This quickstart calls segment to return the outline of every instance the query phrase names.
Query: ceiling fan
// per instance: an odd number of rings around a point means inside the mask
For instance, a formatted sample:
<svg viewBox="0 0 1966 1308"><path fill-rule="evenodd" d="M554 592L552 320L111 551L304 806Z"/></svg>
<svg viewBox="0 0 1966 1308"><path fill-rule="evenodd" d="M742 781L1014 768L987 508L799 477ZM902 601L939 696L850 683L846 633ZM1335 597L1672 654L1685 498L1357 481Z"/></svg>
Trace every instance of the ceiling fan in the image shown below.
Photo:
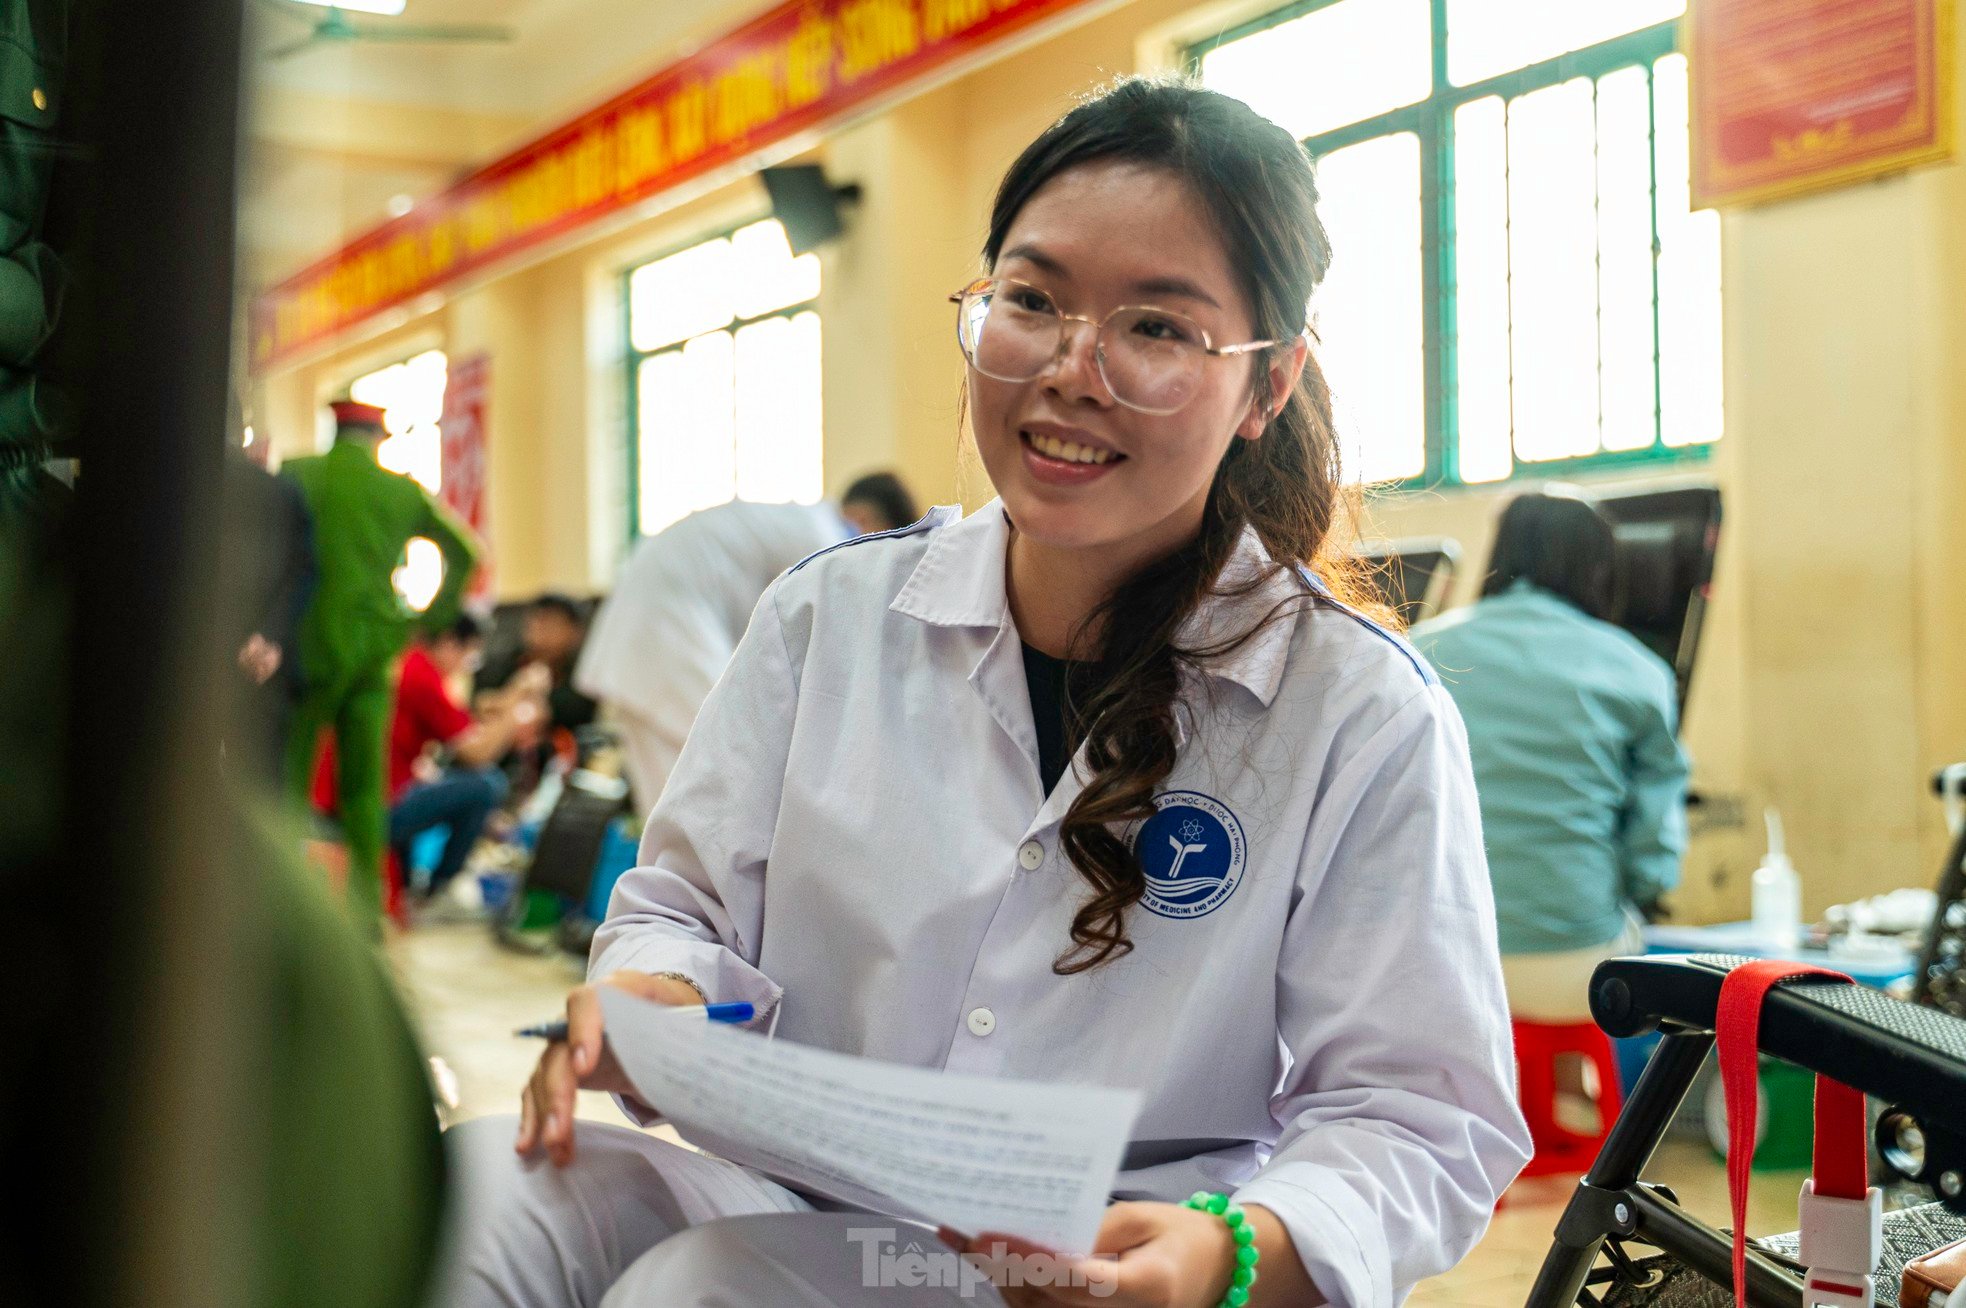
<svg viewBox="0 0 1966 1308"><path fill-rule="evenodd" d="M510 27L481 24L414 25L391 22L357 24L348 19L347 8L378 14L401 14L405 0L354 0L348 5L325 3L321 0L262 0L268 6L292 18L308 17L296 4L314 5L325 10L306 36L274 48L264 56L269 60L282 60L321 47L359 43L482 42L506 42L516 38Z"/></svg>

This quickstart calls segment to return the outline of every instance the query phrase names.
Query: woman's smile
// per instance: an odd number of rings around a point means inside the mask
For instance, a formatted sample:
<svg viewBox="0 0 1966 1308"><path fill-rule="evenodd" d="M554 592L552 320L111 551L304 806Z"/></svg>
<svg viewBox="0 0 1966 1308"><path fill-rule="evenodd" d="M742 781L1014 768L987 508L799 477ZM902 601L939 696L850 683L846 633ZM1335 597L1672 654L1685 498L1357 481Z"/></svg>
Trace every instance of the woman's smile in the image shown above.
<svg viewBox="0 0 1966 1308"><path fill-rule="evenodd" d="M1125 455L1082 429L1046 422L1035 422L1020 426L1018 433L1026 467L1033 479L1052 486L1084 485L1104 477L1118 468L1126 459Z"/></svg>

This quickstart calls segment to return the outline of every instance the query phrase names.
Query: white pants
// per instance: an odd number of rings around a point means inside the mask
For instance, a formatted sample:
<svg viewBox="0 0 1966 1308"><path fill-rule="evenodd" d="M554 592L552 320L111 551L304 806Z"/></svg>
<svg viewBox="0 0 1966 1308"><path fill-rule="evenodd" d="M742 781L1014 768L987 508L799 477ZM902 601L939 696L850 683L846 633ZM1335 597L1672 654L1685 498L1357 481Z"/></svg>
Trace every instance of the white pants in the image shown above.
<svg viewBox="0 0 1966 1308"><path fill-rule="evenodd" d="M574 1164L559 1169L542 1156L522 1160L512 1151L517 1119L497 1116L465 1122L446 1133L454 1186L452 1247L433 1303L441 1308L843 1308L859 1304L1001 1308L996 1289L974 1277L957 1280L934 1232L867 1213L818 1213L804 1198L753 1171L627 1128L579 1120ZM923 1278L904 1256L914 1244L946 1269Z"/></svg>
<svg viewBox="0 0 1966 1308"><path fill-rule="evenodd" d="M1632 919L1618 937L1583 949L1538 953L1503 954L1501 959L1510 1015L1517 1020L1554 1024L1582 1023L1592 1020L1589 1003L1589 983L1596 966L1607 959L1645 953L1641 924Z"/></svg>

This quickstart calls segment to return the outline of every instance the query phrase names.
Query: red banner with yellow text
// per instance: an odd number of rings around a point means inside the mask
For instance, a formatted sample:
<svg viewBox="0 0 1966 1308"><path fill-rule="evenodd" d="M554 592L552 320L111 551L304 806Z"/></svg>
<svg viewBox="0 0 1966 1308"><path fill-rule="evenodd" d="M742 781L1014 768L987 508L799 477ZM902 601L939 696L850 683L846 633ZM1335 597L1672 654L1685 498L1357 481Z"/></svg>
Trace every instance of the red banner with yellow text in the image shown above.
<svg viewBox="0 0 1966 1308"><path fill-rule="evenodd" d="M1089 0L790 0L616 97L468 177L255 298L249 324L252 367L261 371L372 317L805 131L813 129L1050 16L1087 5Z"/></svg>
<svg viewBox="0 0 1966 1308"><path fill-rule="evenodd" d="M1692 198L1696 206L1755 202L1798 194L1950 157L1953 141L1952 0L1692 0L1687 43L1692 95Z"/></svg>

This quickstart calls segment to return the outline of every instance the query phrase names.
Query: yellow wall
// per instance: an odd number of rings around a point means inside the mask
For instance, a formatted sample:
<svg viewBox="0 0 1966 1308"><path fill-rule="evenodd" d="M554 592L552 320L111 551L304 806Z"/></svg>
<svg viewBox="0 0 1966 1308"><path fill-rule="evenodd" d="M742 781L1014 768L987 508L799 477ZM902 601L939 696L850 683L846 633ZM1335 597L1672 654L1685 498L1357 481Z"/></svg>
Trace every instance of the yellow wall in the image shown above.
<svg viewBox="0 0 1966 1308"><path fill-rule="evenodd" d="M1811 913L1834 901L1932 879L1942 840L1936 804L1923 791L1929 770L1966 753L1966 603L1954 573L1966 556L1966 368L1966 167L1953 165L1725 216L1723 227L1727 432L1710 460L1639 479L1707 477L1722 485L1727 502L1714 604L1685 726L1698 786L1718 802L1698 821L1679 910L1692 920L1744 916L1764 803L1783 809ZM1163 59L1171 39L1253 10L1240 0L1202 12L1188 0L1137 0L836 134L815 151L838 181L859 181L867 194L845 237L822 255L827 487L877 466L898 467L926 500L978 502L990 493L980 470L958 456L958 362L944 296L974 271L996 179L1019 149L1086 87ZM490 532L502 595L603 588L625 543L625 408L619 274L628 264L766 211L761 189L748 179L458 297L440 311L258 388L254 409L283 451L309 444L312 402L359 370L440 341L456 358L483 350L492 356ZM1369 533L1451 535L1466 549L1461 595L1471 594L1503 496L1519 488L1375 498L1366 523Z"/></svg>

